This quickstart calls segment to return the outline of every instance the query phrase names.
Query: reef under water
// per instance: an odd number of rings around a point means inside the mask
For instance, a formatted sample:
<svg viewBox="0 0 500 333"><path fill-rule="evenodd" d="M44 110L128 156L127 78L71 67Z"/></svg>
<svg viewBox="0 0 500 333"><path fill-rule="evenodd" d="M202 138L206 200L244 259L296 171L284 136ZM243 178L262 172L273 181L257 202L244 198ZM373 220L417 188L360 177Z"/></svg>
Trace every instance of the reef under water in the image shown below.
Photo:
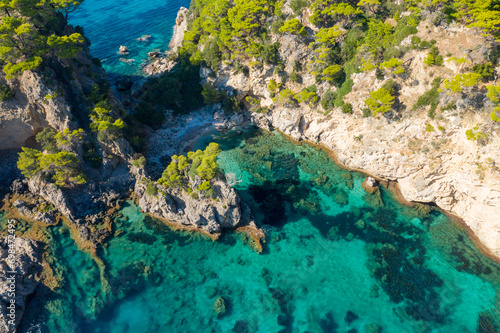
<svg viewBox="0 0 500 333"><path fill-rule="evenodd" d="M336 165L326 152L308 144L297 145L279 134L249 129L239 136L237 131L207 133L191 145L191 149L203 148L210 141L218 142L222 150L218 160L224 173L234 173L241 182L235 186L242 199L250 206L257 221L266 232L265 251L261 254L254 253L242 234L227 232L216 243L198 234L173 231L163 223L141 213L132 202L127 202L114 221L114 235L97 251L98 262L89 254L78 251L67 228L61 225L49 228L54 269L61 280L60 287L52 289L41 286L30 300L20 327L21 332L353 332L497 332L500 328L500 266L477 249L467 232L436 209L421 205L411 208L398 203L390 192L382 187L371 195L361 188L365 175L348 171Z"/></svg>

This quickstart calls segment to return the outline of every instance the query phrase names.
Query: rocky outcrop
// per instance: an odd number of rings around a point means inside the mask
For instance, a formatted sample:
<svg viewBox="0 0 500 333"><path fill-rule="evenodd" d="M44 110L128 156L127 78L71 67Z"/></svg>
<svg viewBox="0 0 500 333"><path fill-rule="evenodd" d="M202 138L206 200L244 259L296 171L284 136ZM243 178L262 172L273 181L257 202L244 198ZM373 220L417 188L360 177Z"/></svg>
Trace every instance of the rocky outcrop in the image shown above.
<svg viewBox="0 0 500 333"><path fill-rule="evenodd" d="M169 54L175 54L180 47L182 46L182 42L184 38L184 34L187 29L188 22L187 21L188 9L184 7L181 7L177 14L176 20L176 24L174 27L173 35L170 41L169 46L169 50L164 53ZM147 65L143 68L143 72L149 75L159 75L166 72L170 71L178 62L168 58L159 57L155 56L154 60Z"/></svg>
<svg viewBox="0 0 500 333"><path fill-rule="evenodd" d="M174 27L173 35L170 41L169 46L170 49L169 52L176 52L179 47L181 47L184 38L184 34L187 29L188 21L187 19L188 9L182 6L177 13L176 21L176 25Z"/></svg>
<svg viewBox="0 0 500 333"><path fill-rule="evenodd" d="M67 101L59 96L55 89L48 86L44 83L42 77L36 72L26 71L17 79L11 83L15 92L14 98L7 101L0 101L0 142L2 142L1 149L7 149L18 148L25 145L26 141L47 125L59 130L74 127L71 112L71 108Z"/></svg>
<svg viewBox="0 0 500 333"><path fill-rule="evenodd" d="M52 208L50 211L44 212L38 211L36 206L31 208L25 201L19 199L14 202L13 205L21 215L28 219L35 220L43 222L47 224L55 224L56 220L52 212L53 210Z"/></svg>
<svg viewBox="0 0 500 333"><path fill-rule="evenodd" d="M218 234L224 229L233 229L247 225L252 222L249 209L240 199L235 190L224 181L220 179L213 181L212 186L215 192L215 200L211 198L204 198L202 194L195 196L191 196L184 189L163 188L155 195L150 195L146 193L147 178L140 177L136 184L135 193L139 198L139 206L144 212L168 221L177 223L184 226L202 230L210 234ZM199 178L192 187L196 187L202 182Z"/></svg>
<svg viewBox="0 0 500 333"><path fill-rule="evenodd" d="M27 296L33 293L39 282L40 275L42 270L42 263L41 246L32 240L20 238L0 239L0 332L11 333L16 331L17 324L19 323L23 315ZM15 310L10 309L14 303Z"/></svg>
<svg viewBox="0 0 500 333"><path fill-rule="evenodd" d="M65 193L59 188L56 185L48 183L40 178L33 178L28 180L29 191L34 194L40 196L52 204L54 208L60 212L71 221L75 222L74 212Z"/></svg>
<svg viewBox="0 0 500 333"><path fill-rule="evenodd" d="M7 149L18 149L23 146L30 146L30 138L45 127L49 126L59 131L66 129L76 129L80 118L79 114L84 114L82 108L86 103L85 98L91 91L94 85L105 79L106 75L97 60L90 56L88 47L84 46L82 51L75 59L54 60L45 69L43 74L36 71L26 71L19 77L6 81L4 72L0 72L0 83L9 85L14 93L14 97L6 101L0 101L0 150ZM75 32L67 27L67 33Z"/></svg>
<svg viewBox="0 0 500 333"><path fill-rule="evenodd" d="M376 192L378 188L378 185L376 180L372 177L368 177L364 180L362 184L362 188L368 193L372 194Z"/></svg>

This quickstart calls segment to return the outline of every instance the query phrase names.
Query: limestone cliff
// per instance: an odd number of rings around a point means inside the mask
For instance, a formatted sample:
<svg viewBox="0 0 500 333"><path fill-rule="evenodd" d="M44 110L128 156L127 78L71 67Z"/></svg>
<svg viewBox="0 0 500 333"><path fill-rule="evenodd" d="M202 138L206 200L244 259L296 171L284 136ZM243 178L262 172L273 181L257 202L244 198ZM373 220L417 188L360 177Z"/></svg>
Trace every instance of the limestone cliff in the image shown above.
<svg viewBox="0 0 500 333"><path fill-rule="evenodd" d="M6 101L0 101L0 149L15 149L33 144L28 140L45 127L50 126L56 130L61 131L67 128L74 129L78 127L84 113L86 98L91 92L94 85L106 84L107 80L105 73L100 64L99 60L90 56L88 46L84 46L82 52L74 59L55 60L42 71L26 71L19 77L6 81L4 72L0 70L0 83L10 86L14 93L13 97ZM68 27L65 29L72 33L72 28Z"/></svg>
<svg viewBox="0 0 500 333"><path fill-rule="evenodd" d="M439 24L431 23L432 14L418 25L416 34L405 38L398 47L402 49L412 43L414 35L422 40L431 40L445 56L443 66L429 66L426 62L429 49L412 49L404 54L401 59L405 73L401 75L386 73L380 76L375 69L351 74L352 88L343 101L352 105L351 114L342 112L339 106L326 113L320 105L312 106L305 103L280 103L274 93L268 89L271 80L296 93L309 86L315 85L315 91L320 98L339 89L325 81L318 81L308 68L316 53L308 45L310 38L318 29L309 22L310 10L306 8L298 18L306 29L307 36L288 34L271 34L271 43L279 42L278 56L281 69L276 71L277 65L251 64L249 60L236 66L248 65L248 73L243 73L228 61L223 61L215 72L205 67L200 70L201 82L209 82L220 90L232 91L246 107L245 117L260 127L266 129L275 128L298 140L308 140L328 147L345 166L398 182L406 199L415 202L434 203L445 210L462 218L487 248L500 258L500 220L498 216L500 205L500 148L500 123L491 121L489 116L494 106L486 96L486 86L498 84L498 67L494 68L494 77L487 83L480 83L474 88L458 94L436 89L440 108L436 117L428 117L429 106L416 106L420 96L433 89L432 82L438 76L441 82L458 74L471 72L473 65L487 62L496 47L495 42L485 37L479 30L464 27L461 23ZM369 97L371 92L379 88L392 78L399 90L393 110L381 116L367 118L364 101ZM488 135L484 141L467 140L466 131L481 123L480 129ZM254 112L257 108L247 102L247 95L258 101L260 113ZM292 13L289 0L280 8L283 13ZM300 80L289 80L292 71L300 76ZM181 31L176 30L175 40L180 40ZM166 69L157 67L155 75ZM453 61L460 58L465 59L461 62ZM265 22L269 24L274 21L270 19Z"/></svg>

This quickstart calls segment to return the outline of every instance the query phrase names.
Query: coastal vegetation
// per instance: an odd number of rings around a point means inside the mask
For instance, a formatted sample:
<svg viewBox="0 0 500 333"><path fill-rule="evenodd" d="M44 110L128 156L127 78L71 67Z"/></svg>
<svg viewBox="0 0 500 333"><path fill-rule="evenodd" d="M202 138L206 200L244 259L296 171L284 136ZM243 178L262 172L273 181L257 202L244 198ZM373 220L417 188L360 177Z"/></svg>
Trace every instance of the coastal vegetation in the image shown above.
<svg viewBox="0 0 500 333"><path fill-rule="evenodd" d="M181 47L168 56L178 62L176 69L150 80L135 115L144 123L155 126L163 120L161 114L166 107L182 114L203 105L221 104L232 111L244 106L254 112L266 112L270 109L281 106L292 107L306 106L326 114L336 108L346 114L361 113L364 117L384 114L388 117L399 118L402 110L418 110L426 107L430 118L434 120L443 96L442 91L446 91L452 99L446 98L448 106L458 99L472 100L464 95L492 79L498 59L498 47L494 44L487 62L475 63L465 57L453 56L434 39L427 40L416 35L420 24L430 18L434 26L450 25L455 22L480 30L486 40L499 39L499 30L496 18L500 12L492 1L483 2L474 0L410 1L400 2L384 1L294 0L285 11L283 1L261 1L194 0L186 16L188 25ZM229 67L246 76L265 67L274 72L267 86L273 103L261 106L262 95L247 95L242 103L227 99L220 87L207 83L202 86L196 82L196 69L200 66L210 67L212 77L216 77L220 69ZM412 75L408 72L411 62L405 55L413 50L426 52L424 65L437 70L450 60L459 65L467 65L461 73L438 80L430 76L431 88L408 108L398 98L398 85L390 82L406 80ZM362 110L346 99L353 86L353 74L374 71L377 80L383 81L383 87L369 91ZM291 38L308 46L311 53L308 61L296 60L292 69L285 68L286 60L282 58L282 42ZM303 77L314 76L315 84L302 84ZM493 122L498 120L496 111L490 115ZM304 14L304 8L309 8L311 14ZM388 83L396 89L387 89ZM443 112L446 105L441 105Z"/></svg>
<svg viewBox="0 0 500 333"><path fill-rule="evenodd" d="M1 19L0 26L0 62L8 80L20 75L27 70L34 70L38 68L45 62L49 62L54 58L64 59L75 57L81 50L81 46L84 42L83 36L76 32L69 35L64 34L65 19L56 13L56 9L68 13L74 10L82 1L54 0L41 2L32 0L19 0L17 1L2 1L0 9L4 14Z"/></svg>
<svg viewBox="0 0 500 333"><path fill-rule="evenodd" d="M39 144L43 147L44 151L23 147L19 155L17 165L22 174L27 178L40 177L60 187L71 187L86 183L86 177L80 170L80 162L77 156L73 151L77 146L82 144L84 130L80 129L72 131L66 129L62 132L58 132L48 127L39 133L36 138Z"/></svg>
<svg viewBox="0 0 500 333"><path fill-rule="evenodd" d="M220 166L216 160L221 150L217 143L210 143L204 150L189 151L186 156L182 155L174 155L171 162L163 172L162 177L158 180L158 184L166 188L177 188L189 191L189 193L197 196L196 191L203 192L206 198L213 197L215 193L211 186L211 182L220 172Z"/></svg>

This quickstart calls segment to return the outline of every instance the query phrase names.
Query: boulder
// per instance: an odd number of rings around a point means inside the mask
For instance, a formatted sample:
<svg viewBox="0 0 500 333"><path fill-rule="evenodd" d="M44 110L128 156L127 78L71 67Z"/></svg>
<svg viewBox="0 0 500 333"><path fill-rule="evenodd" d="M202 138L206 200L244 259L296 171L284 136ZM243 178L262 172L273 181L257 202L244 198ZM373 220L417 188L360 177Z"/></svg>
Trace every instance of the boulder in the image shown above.
<svg viewBox="0 0 500 333"><path fill-rule="evenodd" d="M362 187L366 192L371 194L375 193L378 189L378 184L376 180L372 177L367 177L363 183L362 182Z"/></svg>
<svg viewBox="0 0 500 333"><path fill-rule="evenodd" d="M128 46L120 45L119 50L119 54L126 55L124 54L129 54L129 51L127 47Z"/></svg>
<svg viewBox="0 0 500 333"><path fill-rule="evenodd" d="M204 198L201 193L197 197L189 195L185 190L172 188L162 188L161 190L164 194L159 193L154 196L145 193L145 182L137 181L135 191L140 196L139 205L143 211L159 218L186 226L194 227L205 231L209 233L220 233L223 228L235 228L241 226L247 225L251 219L250 215L243 212L241 205L241 201L235 190L222 180L214 180L212 186L216 194L217 202L211 198Z"/></svg>

